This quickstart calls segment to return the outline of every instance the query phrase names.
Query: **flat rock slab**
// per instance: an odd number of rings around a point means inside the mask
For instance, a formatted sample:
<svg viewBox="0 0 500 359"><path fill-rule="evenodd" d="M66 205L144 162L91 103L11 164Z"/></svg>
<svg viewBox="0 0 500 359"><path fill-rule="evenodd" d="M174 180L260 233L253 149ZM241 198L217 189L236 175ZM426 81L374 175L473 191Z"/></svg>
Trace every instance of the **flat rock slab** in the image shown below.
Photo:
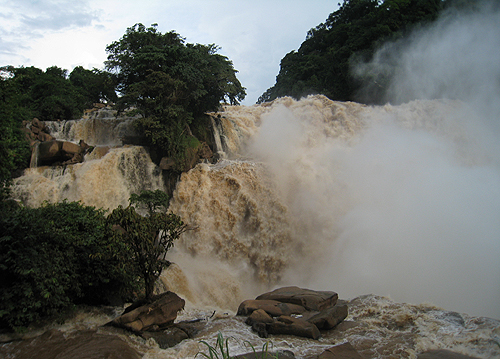
<svg viewBox="0 0 500 359"><path fill-rule="evenodd" d="M332 307L337 303L338 297L337 293L330 291L318 291L300 288L295 286L285 287L277 289L271 292L265 293L257 297L256 300L274 300L279 302L295 304L301 306L310 311L321 311L327 308Z"/></svg>
<svg viewBox="0 0 500 359"><path fill-rule="evenodd" d="M306 310L303 306L295 304L289 303L283 303L279 301L275 300L244 300L240 305L238 309L237 315L249 315L258 309L262 309L270 315L276 317L284 315L289 316L292 314L301 314Z"/></svg>
<svg viewBox="0 0 500 359"><path fill-rule="evenodd" d="M352 346L348 341L346 343L335 346L324 351L317 359L364 359Z"/></svg>

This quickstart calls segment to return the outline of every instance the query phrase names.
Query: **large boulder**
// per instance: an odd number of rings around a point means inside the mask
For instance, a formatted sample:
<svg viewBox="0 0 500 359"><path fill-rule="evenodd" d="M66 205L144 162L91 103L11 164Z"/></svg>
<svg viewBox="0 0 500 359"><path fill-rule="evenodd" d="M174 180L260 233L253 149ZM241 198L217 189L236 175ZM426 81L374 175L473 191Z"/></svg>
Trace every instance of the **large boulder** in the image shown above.
<svg viewBox="0 0 500 359"><path fill-rule="evenodd" d="M285 303L290 303L302 306L307 310L314 311L321 311L327 308L332 307L337 303L338 297L337 293L330 291L317 291L306 289L302 289L295 286L290 286L277 289L271 292L265 293L255 298L258 300L273 300Z"/></svg>
<svg viewBox="0 0 500 359"><path fill-rule="evenodd" d="M307 321L317 326L321 330L329 330L334 328L340 323L344 321L348 314L348 308L346 304L342 305L335 305L334 307L328 308L311 317Z"/></svg>
<svg viewBox="0 0 500 359"><path fill-rule="evenodd" d="M184 308L185 301L176 294L169 291L160 295L151 303L140 306L130 311L125 313L111 322L112 325L122 327L134 332L153 331L158 331L163 329L174 323L178 312Z"/></svg>
<svg viewBox="0 0 500 359"><path fill-rule="evenodd" d="M283 303L276 300L245 300L239 306L237 314L240 315L249 315L256 310L261 309L268 313L270 316L276 317L284 315L289 316L292 314L300 314L304 312L305 308L299 305L288 303Z"/></svg>
<svg viewBox="0 0 500 359"><path fill-rule="evenodd" d="M293 286L280 288L258 296L255 300L245 300L239 306L237 314L249 316L246 321L259 336L266 338L270 334L283 334L301 336L316 339L320 338L320 330L329 330L334 328L348 316L348 305L342 304L337 305L338 297L337 293L330 291L316 291Z"/></svg>
<svg viewBox="0 0 500 359"><path fill-rule="evenodd" d="M67 141L52 140L50 141L39 142L36 157L32 160L37 162L32 164L32 166L46 165L69 164L79 163L83 161L83 155L88 146L82 141L81 141L80 145Z"/></svg>
<svg viewBox="0 0 500 359"><path fill-rule="evenodd" d="M319 329L313 324L302 319L288 316L281 316L276 320L268 325L266 325L267 332L270 334L278 334L291 335L310 338L315 339L319 339L320 335Z"/></svg>

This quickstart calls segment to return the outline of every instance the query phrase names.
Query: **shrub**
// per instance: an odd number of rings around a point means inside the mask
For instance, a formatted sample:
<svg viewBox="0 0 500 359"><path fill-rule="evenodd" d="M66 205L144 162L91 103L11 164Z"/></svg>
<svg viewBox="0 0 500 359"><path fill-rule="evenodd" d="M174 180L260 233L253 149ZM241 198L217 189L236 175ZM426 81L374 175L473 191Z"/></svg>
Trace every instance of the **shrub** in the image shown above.
<svg viewBox="0 0 500 359"><path fill-rule="evenodd" d="M108 304L114 298L124 299L131 296L135 286L136 273L134 268L128 265L126 261L131 255L130 249L122 242L112 236L103 210L73 202L64 202L56 204L45 204L39 208L21 208L5 213L0 220L0 286L0 326L14 328L24 326L43 317L55 314L62 309L81 303L92 304Z"/></svg>

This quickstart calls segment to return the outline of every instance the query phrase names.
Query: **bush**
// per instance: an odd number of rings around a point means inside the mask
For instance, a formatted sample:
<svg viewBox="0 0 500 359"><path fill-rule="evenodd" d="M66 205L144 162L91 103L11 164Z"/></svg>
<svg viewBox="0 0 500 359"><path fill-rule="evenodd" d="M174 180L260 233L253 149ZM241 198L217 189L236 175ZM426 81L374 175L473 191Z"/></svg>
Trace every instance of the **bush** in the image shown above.
<svg viewBox="0 0 500 359"><path fill-rule="evenodd" d="M114 299L128 299L136 288L136 270L126 262L131 255L129 248L115 237L106 222L104 211L75 202L65 202L56 204L46 204L39 208L21 208L4 213L0 221L0 291L0 301L2 305L0 312L0 326L14 328L24 326L43 317L52 315L75 304L109 304Z"/></svg>

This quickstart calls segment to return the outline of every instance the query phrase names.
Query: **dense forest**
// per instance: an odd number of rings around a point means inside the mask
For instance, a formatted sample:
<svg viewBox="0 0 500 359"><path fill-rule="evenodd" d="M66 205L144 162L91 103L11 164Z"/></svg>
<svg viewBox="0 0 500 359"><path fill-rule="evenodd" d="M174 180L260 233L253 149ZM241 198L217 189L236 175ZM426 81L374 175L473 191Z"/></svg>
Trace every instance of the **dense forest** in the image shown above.
<svg viewBox="0 0 500 359"><path fill-rule="evenodd" d="M479 1L461 0L345 0L337 11L330 14L326 20L308 32L305 40L297 51L291 51L281 61L275 85L260 96L258 103L267 102L279 97L288 96L298 99L310 94L322 94L333 100L378 104L383 102L388 79L391 77L390 64L384 68L384 72L356 75L352 69L356 64L369 61L377 49L386 42L401 40L411 32L432 22L445 12L452 12L459 8L468 7L471 11L478 5Z"/></svg>

